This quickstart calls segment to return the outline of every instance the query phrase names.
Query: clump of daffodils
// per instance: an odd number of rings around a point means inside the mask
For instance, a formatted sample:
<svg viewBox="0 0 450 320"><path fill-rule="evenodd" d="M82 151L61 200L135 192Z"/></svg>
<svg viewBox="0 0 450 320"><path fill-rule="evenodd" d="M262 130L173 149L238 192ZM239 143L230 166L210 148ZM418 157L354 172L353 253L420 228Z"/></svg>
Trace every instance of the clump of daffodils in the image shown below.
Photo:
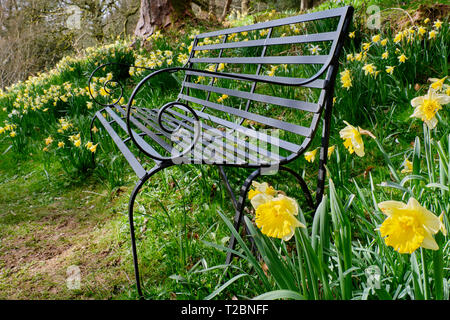
<svg viewBox="0 0 450 320"><path fill-rule="evenodd" d="M252 184L253 188L248 192L248 197L255 210L255 223L262 233L270 237L282 239L286 241L290 240L294 234L295 228L300 227L306 228L296 217L299 209L296 200L286 196L279 191L276 190L266 182L262 183L254 182Z"/></svg>
<svg viewBox="0 0 450 320"><path fill-rule="evenodd" d="M305 156L306 161L313 163L315 161L317 154L317 153L320 148L316 148L316 149L304 153L304 158ZM331 146L330 146L327 151L327 155L328 159L330 158L335 149L335 145Z"/></svg>
<svg viewBox="0 0 450 320"><path fill-rule="evenodd" d="M340 73L341 78L340 78L342 86L342 87L347 89L348 90L351 86L352 88L352 78L349 70L347 69L344 70L344 71Z"/></svg>
<svg viewBox="0 0 450 320"><path fill-rule="evenodd" d="M427 249L438 250L439 248L433 236L440 231L446 235L446 230L441 218L437 216L425 208L421 206L417 200L411 197L407 204L397 201L387 201L379 203L378 206L387 217L380 227L379 230L387 245L392 247L400 253L412 253L420 247Z"/></svg>

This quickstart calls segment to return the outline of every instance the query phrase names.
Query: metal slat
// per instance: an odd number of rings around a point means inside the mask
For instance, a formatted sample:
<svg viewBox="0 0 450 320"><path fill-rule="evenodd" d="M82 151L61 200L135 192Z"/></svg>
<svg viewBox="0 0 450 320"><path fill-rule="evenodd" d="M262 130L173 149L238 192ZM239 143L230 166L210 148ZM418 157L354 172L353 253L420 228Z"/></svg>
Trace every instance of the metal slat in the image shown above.
<svg viewBox="0 0 450 320"><path fill-rule="evenodd" d="M213 75L199 71L186 71L186 75L194 75L199 76L220 78L244 81L259 81L263 80L268 81L274 81L286 84L288 85L293 83L294 81L297 82L307 80L303 78L296 78L286 77L272 76L260 75L246 74L224 73L217 74ZM322 79L317 79L307 84L302 86L302 87L322 89L326 87L326 81ZM249 79L242 79L238 77L241 76Z"/></svg>
<svg viewBox="0 0 450 320"><path fill-rule="evenodd" d="M209 114L198 110L196 112L199 117L212 122L216 124L242 133L250 137L266 141L270 141L274 144L278 145L281 148L294 153L299 150L300 146L285 140L274 138L263 133L240 125L218 117ZM191 117L189 121L194 121Z"/></svg>
<svg viewBox="0 0 450 320"><path fill-rule="evenodd" d="M275 154L265 149L250 143L247 141L241 139L237 139L237 137L232 137L236 139L230 140L225 141L231 141L249 149L254 152L258 152L260 151L269 158L278 161L282 158L277 154ZM172 110L171 109L171 113L189 122L194 123L194 119ZM220 130L219 130L204 123L202 123L202 127L208 130L214 129L218 131L218 132L222 137L226 138L226 134ZM193 131L193 127L181 122L180 124L191 131ZM245 157L248 155L238 151L242 151L241 149L237 149L237 152ZM228 146L233 147L226 149L236 149L232 146L226 143L227 148ZM211 136L207 134L206 138L211 138ZM254 161L259 160L253 156Z"/></svg>
<svg viewBox="0 0 450 320"><path fill-rule="evenodd" d="M261 123L275 128L284 130L307 137L309 136L311 131L309 128L290 123L276 119L271 118L263 116L227 106L215 103L201 99L181 94L179 97L181 99L201 105L220 111L234 115L243 118Z"/></svg>
<svg viewBox="0 0 450 320"><path fill-rule="evenodd" d="M307 56L280 56L258 57L236 57L214 58L192 58L189 62L196 63L211 63L244 64L325 64L329 59L329 55L309 55Z"/></svg>
<svg viewBox="0 0 450 320"><path fill-rule="evenodd" d="M119 136L114 130L108 122L102 115L99 110L95 115L102 124L117 146L138 177L141 179L146 175L146 171L136 158L132 152L128 148Z"/></svg>
<svg viewBox="0 0 450 320"><path fill-rule="evenodd" d="M223 49L240 48L259 46L283 45L288 44L305 43L316 42L329 41L333 41L339 34L335 31L327 32L312 34L292 36L273 38L253 40L233 42L224 43L207 45L198 45L192 48L196 51L213 50Z"/></svg>
<svg viewBox="0 0 450 320"><path fill-rule="evenodd" d="M340 16L348 10L348 6L344 7L338 8L322 11L305 14L298 16L291 17L274 20L269 21L246 26L232 28L199 34L196 38L200 39L219 36L225 34L237 33L263 29L285 25L290 24L300 23L336 17Z"/></svg>
<svg viewBox="0 0 450 320"><path fill-rule="evenodd" d="M130 118L131 122L135 125L146 135L147 135L160 145L166 150L170 152L172 148L170 145L159 137L153 132L152 132L146 127L140 123L137 119L132 116L130 116ZM120 107L116 109L118 109L120 113L122 113L125 117L126 115L126 111ZM151 148L146 141L138 138L135 140L139 139L138 143L143 143L147 145L147 146ZM126 124L124 122L125 126L126 128ZM138 116L137 114L134 115Z"/></svg>
<svg viewBox="0 0 450 320"><path fill-rule="evenodd" d="M257 83L255 80L251 85L250 93L254 93ZM266 40L269 40L271 37L273 30L273 28L270 28L266 36ZM267 46L264 45L261 53L261 57L264 57L266 53L267 49ZM262 65L260 64L258 64L257 69L255 73L257 75L259 75L261 71ZM248 111L250 105L252 101L251 100L247 100L245 108L245 111ZM243 124L244 120L245 119L242 119L240 124Z"/></svg>
<svg viewBox="0 0 450 320"><path fill-rule="evenodd" d="M133 134L135 139L145 150L145 151L158 157L162 156L152 147L144 140L143 141L142 137L132 130L132 134ZM108 107L104 109L106 110L118 125L126 132L128 133L128 129L126 123L110 108ZM159 161L154 160L158 163Z"/></svg>
<svg viewBox="0 0 450 320"><path fill-rule="evenodd" d="M147 111L145 116L141 119L145 121L147 124L152 125L150 122L152 120L154 121L153 125L154 124L158 126L156 123L157 122L156 117L158 112L150 109L141 109L141 111L147 110L145 111ZM181 125L187 129L189 129L189 134L193 137L194 128L182 122L179 122L180 126ZM202 140L198 141L206 147L210 142L202 139ZM160 129L160 133L170 139L170 134L161 130ZM242 155L245 160L246 158L246 154L241 152L238 154ZM166 120L165 124L170 123L172 124L174 122L168 122L167 118L171 118L167 116L166 115ZM203 137L210 138L212 138L212 136L208 135L205 136L203 132ZM188 147L188 145L184 145L180 142L178 145L186 147ZM186 117L185 118L190 120L188 121L194 121L193 119ZM176 113L178 115L183 116L171 110L170 112ZM257 163L257 158L253 158ZM232 148L227 148L226 151L231 149ZM171 148L169 151L172 151L172 146ZM224 155L222 151L220 154ZM197 151L195 154L199 155L198 154ZM150 118L147 117L152 117ZM231 145L226 145L229 146Z"/></svg>
<svg viewBox="0 0 450 320"><path fill-rule="evenodd" d="M183 85L189 88L224 94L254 101L282 106L314 113L319 111L319 105L316 103L312 103L308 102L277 97L273 96L265 95L242 91L229 89L220 87L215 87L204 85L187 82Z"/></svg>
<svg viewBox="0 0 450 320"><path fill-rule="evenodd" d="M258 147L243 140L233 139L232 142L237 143L242 146L250 148L251 150L255 152L259 150L265 152L265 154L269 153L274 156L271 159L279 161L280 157L277 155L271 153L267 150ZM196 121L194 119L177 112L173 110L169 111L173 116L177 116L188 122L193 123ZM201 136L208 140L202 139L201 141L206 147L210 142L213 137L209 134L205 134L205 132L202 132L203 136ZM184 128L188 129L193 137L192 131L193 133L194 128L186 123L182 121L179 122ZM152 117L156 117L156 111L149 109L145 109L147 114ZM248 155L240 149L237 149L237 153L247 159ZM202 122L202 127L206 129L217 129L210 126ZM229 145L231 144L226 143L226 150L235 150L234 146ZM257 162L258 162L258 158L251 155L250 154L250 158ZM222 137L226 138L226 135L222 131L218 130ZM176 118L171 117L167 118L174 119Z"/></svg>

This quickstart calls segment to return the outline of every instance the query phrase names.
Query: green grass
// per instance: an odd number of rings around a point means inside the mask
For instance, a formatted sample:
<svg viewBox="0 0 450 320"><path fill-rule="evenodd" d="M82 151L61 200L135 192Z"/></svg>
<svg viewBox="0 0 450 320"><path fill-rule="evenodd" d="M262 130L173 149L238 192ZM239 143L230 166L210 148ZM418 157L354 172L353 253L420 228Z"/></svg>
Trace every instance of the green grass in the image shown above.
<svg viewBox="0 0 450 320"><path fill-rule="evenodd" d="M7 152L2 160L0 170L0 202L2 206L0 218L2 247L0 251L1 270L0 299L125 299L136 298L127 215L128 198L133 186L133 176L129 175L125 185L111 190L93 177L76 180L69 176L58 166L53 166L46 172L42 164L33 160L17 161L13 152ZM136 226L144 288L146 295L155 299L202 299L207 296L226 274L222 269L205 273L203 269L224 263L226 255L206 245L202 241L218 241L226 245L228 231L219 221L216 211L226 208L231 212L230 204L226 202L225 190L219 184L217 172L204 172L209 169L188 166L183 170L178 168L170 169L155 176L141 191L136 206ZM78 266L81 270L81 290L70 290L66 288L67 270L69 266ZM234 291L225 292L222 298L231 298L233 294L240 296L252 291L243 280ZM185 192L187 186L211 189L206 197L194 197ZM207 181L199 179L199 172L208 176Z"/></svg>

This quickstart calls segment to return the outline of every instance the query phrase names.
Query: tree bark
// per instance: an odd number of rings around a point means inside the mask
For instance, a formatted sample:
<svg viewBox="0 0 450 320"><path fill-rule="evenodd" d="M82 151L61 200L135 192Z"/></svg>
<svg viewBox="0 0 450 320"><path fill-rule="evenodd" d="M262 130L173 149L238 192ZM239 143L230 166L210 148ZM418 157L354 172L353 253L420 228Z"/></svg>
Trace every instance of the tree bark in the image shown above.
<svg viewBox="0 0 450 320"><path fill-rule="evenodd" d="M191 0L141 0L140 17L135 30L135 34L137 37L144 38L150 36L154 32L156 28L160 29L169 27L170 25L174 25L178 20L187 16L192 17L191 8Z"/></svg>
<svg viewBox="0 0 450 320"><path fill-rule="evenodd" d="M223 12L220 18L221 21L223 21L226 17L230 8L232 0L226 0L224 7Z"/></svg>
<svg viewBox="0 0 450 320"><path fill-rule="evenodd" d="M313 0L301 0L301 5L300 9L302 10L305 10L313 7Z"/></svg>
<svg viewBox="0 0 450 320"><path fill-rule="evenodd" d="M209 4L208 13L209 17L211 18L216 16L216 7L215 0L209 0Z"/></svg>
<svg viewBox="0 0 450 320"><path fill-rule="evenodd" d="M241 11L242 15L247 15L249 10L249 2L251 1L247 0L242 0L241 5Z"/></svg>

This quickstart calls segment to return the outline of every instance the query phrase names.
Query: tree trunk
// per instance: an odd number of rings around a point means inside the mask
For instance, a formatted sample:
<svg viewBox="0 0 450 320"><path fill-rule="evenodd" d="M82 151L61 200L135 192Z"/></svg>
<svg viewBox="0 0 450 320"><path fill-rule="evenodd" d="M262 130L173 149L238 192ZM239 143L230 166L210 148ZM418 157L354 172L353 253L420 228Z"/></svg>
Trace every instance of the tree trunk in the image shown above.
<svg viewBox="0 0 450 320"><path fill-rule="evenodd" d="M215 0L209 0L209 5L208 12L209 18L215 17L216 15L216 7Z"/></svg>
<svg viewBox="0 0 450 320"><path fill-rule="evenodd" d="M232 0L226 0L224 7L223 12L220 19L222 22L226 17L230 8Z"/></svg>
<svg viewBox="0 0 450 320"><path fill-rule="evenodd" d="M241 11L242 15L247 15L249 10L249 0L242 0L241 5Z"/></svg>
<svg viewBox="0 0 450 320"><path fill-rule="evenodd" d="M300 9L302 10L305 10L313 7L313 0L301 0L301 5Z"/></svg>
<svg viewBox="0 0 450 320"><path fill-rule="evenodd" d="M137 37L144 38L150 36L154 32L156 28L160 29L169 27L170 25L174 25L179 19L184 18L184 19L188 16L192 17L191 8L191 0L141 0L140 17L135 30L135 34Z"/></svg>

